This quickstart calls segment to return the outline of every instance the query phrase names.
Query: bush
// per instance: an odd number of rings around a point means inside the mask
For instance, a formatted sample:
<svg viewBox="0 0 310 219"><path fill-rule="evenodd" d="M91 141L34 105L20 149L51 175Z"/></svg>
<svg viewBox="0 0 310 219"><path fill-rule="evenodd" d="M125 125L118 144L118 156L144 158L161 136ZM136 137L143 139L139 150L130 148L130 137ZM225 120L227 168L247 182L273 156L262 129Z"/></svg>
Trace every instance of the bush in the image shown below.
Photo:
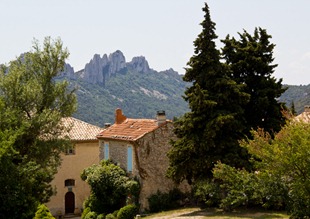
<svg viewBox="0 0 310 219"><path fill-rule="evenodd" d="M85 217L84 219L96 219L97 217L97 213L95 212L88 212Z"/></svg>
<svg viewBox="0 0 310 219"><path fill-rule="evenodd" d="M117 215L117 219L134 219L136 215L138 212L138 208L134 205L128 205L120 209Z"/></svg>
<svg viewBox="0 0 310 219"><path fill-rule="evenodd" d="M52 215L47 207L43 204L42 204L38 206L37 211L35 214L35 215L34 219L55 219Z"/></svg>
<svg viewBox="0 0 310 219"><path fill-rule="evenodd" d="M90 212L91 212L91 211L90 207L88 207L84 208L84 209L81 216L82 219L85 219L86 215Z"/></svg>
<svg viewBox="0 0 310 219"><path fill-rule="evenodd" d="M89 184L91 188L91 194L85 202L85 207L90 207L92 211L96 212L99 214L103 213L106 214L113 212L115 210L120 208L125 205L127 196L131 195L139 194L140 188L139 183L128 177L126 171L120 167L114 164L110 161L103 160L99 165L93 165L83 170L81 174L81 178ZM135 197L132 198L135 200Z"/></svg>
<svg viewBox="0 0 310 219"><path fill-rule="evenodd" d="M221 191L220 184L212 180L202 180L196 182L193 189L194 193L194 195L198 200L199 205L201 205L201 207L217 207L220 205L221 197Z"/></svg>
<svg viewBox="0 0 310 219"><path fill-rule="evenodd" d="M117 213L118 215L119 210L116 210L112 213L115 218L117 218Z"/></svg>
<svg viewBox="0 0 310 219"><path fill-rule="evenodd" d="M105 214L99 214L97 217L97 219L105 219L105 217L106 219Z"/></svg>
<svg viewBox="0 0 310 219"><path fill-rule="evenodd" d="M240 170L230 166L221 163L217 163L214 168L213 171L214 178L211 180L197 181L194 187L195 196L208 207L219 207L226 211L231 211L240 207L263 207L267 209L278 210L284 210L286 205L285 202L289 200L288 193L288 189L284 182L280 178L263 171L252 172L248 172L245 170Z"/></svg>
<svg viewBox="0 0 310 219"><path fill-rule="evenodd" d="M154 212L153 213L162 211L167 210L169 210L177 208L180 206L180 201L184 198L184 194L177 189L172 189L174 190L169 191L169 193L163 193L159 191L158 190L156 194L151 195L148 199L149 204L149 208L150 212Z"/></svg>
<svg viewBox="0 0 310 219"><path fill-rule="evenodd" d="M109 213L111 214L107 214L105 218L106 219L116 219L116 218L113 214Z"/></svg>

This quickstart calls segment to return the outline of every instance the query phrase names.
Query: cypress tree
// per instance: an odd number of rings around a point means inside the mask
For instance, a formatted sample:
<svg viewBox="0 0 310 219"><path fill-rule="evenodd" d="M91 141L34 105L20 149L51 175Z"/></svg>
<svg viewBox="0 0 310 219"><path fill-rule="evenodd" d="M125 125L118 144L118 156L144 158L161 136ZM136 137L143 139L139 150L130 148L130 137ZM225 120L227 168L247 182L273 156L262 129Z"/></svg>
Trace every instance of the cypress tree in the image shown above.
<svg viewBox="0 0 310 219"><path fill-rule="evenodd" d="M273 135L274 133L278 132L285 123L285 117L281 112L286 109L284 103L278 102L278 99L285 90L282 85L282 79L278 80L273 77L274 69L278 66L273 63L274 59L273 54L274 45L270 41L271 36L267 34L267 30L260 28L255 28L254 34L252 35L245 31L241 34L239 33L240 40L237 40L233 37L228 36L223 40L224 46L222 50L223 57L226 63L229 67L232 73L230 74L231 78L239 84L244 84L245 88L244 91L250 95L250 100L245 107L245 112L244 117L246 122L245 124L247 131L245 132L249 137L251 129L263 128L266 131Z"/></svg>
<svg viewBox="0 0 310 219"><path fill-rule="evenodd" d="M248 159L247 152L240 148L238 142L243 137L244 123L242 116L243 112L243 108L249 99L249 95L243 92L242 93L243 85L239 85L229 77L231 73L229 68L224 64L220 62L220 53L216 46L215 41L217 37L215 33L215 23L211 21L208 5L206 2L203 10L205 14L202 24L202 31L194 42L195 49L194 54L189 60L183 80L188 82L192 82L192 86L185 91L184 99L189 103L190 111L180 118L175 123L175 133L179 139L171 142L172 148L168 154L170 161L170 166L168 170L168 175L177 182L187 179L189 183L201 178L205 178L212 177L212 171L214 164L218 161L237 167L243 167L248 165Z"/></svg>

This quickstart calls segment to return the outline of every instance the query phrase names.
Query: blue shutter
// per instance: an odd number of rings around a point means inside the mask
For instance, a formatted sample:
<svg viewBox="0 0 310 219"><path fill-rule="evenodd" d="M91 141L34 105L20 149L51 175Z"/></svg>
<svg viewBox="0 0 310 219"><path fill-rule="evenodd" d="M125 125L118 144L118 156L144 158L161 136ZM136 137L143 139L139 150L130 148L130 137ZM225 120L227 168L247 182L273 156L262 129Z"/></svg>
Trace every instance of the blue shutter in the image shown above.
<svg viewBox="0 0 310 219"><path fill-rule="evenodd" d="M109 159L109 143L105 142L104 145L104 159L107 160Z"/></svg>
<svg viewBox="0 0 310 219"><path fill-rule="evenodd" d="M132 146L128 146L127 149L127 170L128 172L132 172L133 166L132 161L133 163L132 158L133 155Z"/></svg>

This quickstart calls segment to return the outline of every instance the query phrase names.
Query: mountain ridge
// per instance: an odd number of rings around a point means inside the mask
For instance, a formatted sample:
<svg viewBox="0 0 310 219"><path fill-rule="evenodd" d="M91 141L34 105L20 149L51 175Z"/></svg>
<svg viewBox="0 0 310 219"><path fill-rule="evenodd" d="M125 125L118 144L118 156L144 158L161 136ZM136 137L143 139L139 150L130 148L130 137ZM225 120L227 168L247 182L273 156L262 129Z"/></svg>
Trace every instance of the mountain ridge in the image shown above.
<svg viewBox="0 0 310 219"><path fill-rule="evenodd" d="M95 54L91 60L85 64L85 68L75 73L70 64L66 64L64 72L62 72L60 78L68 80L72 84L79 87L77 94L79 104L78 109L74 116L85 121L93 124L103 126L104 122L114 123L114 110L117 108L122 108L126 116L134 118L154 118L157 110L166 110L168 118L172 119L180 116L189 111L188 105L182 97L186 88L190 83L184 82L181 75L171 68L167 70L159 72L150 68L148 62L144 56L139 56L133 57L131 61L127 62L123 53L118 50L108 55L106 54L101 55ZM285 103L289 109L293 102L298 115L303 111L305 105L310 105L310 85L282 85L288 88L279 98L278 100Z"/></svg>
<svg viewBox="0 0 310 219"><path fill-rule="evenodd" d="M77 87L78 108L74 116L79 119L101 127L106 123L114 123L114 110L117 108L122 108L125 115L132 118L155 118L157 110L165 110L169 120L182 115L189 110L187 103L182 97L186 88L190 83L184 82L179 74L171 68L164 71L157 71L150 68L148 62L144 56L139 56L133 57L131 61L127 62L125 57L121 51L118 50L110 55L105 54L103 55L95 54L91 60L85 64L85 68L77 72L67 63L64 70L56 80L67 80L72 88Z"/></svg>

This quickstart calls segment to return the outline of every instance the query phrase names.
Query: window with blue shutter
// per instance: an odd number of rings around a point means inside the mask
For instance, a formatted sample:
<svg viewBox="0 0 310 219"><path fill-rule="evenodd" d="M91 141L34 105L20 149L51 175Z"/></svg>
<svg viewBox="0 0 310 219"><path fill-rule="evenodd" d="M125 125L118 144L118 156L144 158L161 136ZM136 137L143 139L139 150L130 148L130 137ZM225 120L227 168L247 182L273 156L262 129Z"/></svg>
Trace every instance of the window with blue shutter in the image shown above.
<svg viewBox="0 0 310 219"><path fill-rule="evenodd" d="M127 149L127 170L128 172L132 172L133 166L133 161L132 156L133 158L133 153L132 146L128 146Z"/></svg>
<svg viewBox="0 0 310 219"><path fill-rule="evenodd" d="M104 142L104 159L107 160L109 159L109 143L108 142Z"/></svg>

